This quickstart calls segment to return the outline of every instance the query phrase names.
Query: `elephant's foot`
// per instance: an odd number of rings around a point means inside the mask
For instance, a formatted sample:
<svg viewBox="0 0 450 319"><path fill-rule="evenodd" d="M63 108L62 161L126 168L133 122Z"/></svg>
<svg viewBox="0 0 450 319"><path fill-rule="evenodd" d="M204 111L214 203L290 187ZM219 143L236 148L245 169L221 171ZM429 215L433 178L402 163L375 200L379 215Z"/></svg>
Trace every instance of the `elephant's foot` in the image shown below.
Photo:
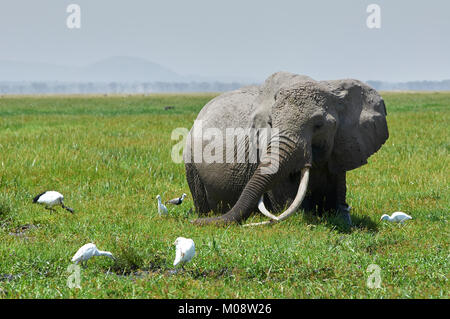
<svg viewBox="0 0 450 319"><path fill-rule="evenodd" d="M348 226L352 226L352 223L350 215L350 211L351 207L346 204L339 204L337 210L337 216Z"/></svg>

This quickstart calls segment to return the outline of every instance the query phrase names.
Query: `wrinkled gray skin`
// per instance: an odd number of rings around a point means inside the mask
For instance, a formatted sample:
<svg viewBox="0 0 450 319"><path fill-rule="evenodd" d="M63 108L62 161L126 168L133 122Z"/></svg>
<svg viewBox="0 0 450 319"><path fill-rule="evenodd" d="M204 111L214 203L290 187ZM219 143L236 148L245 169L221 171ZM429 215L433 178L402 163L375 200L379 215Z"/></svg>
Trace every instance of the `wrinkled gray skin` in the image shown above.
<svg viewBox="0 0 450 319"><path fill-rule="evenodd" d="M269 77L261 86L247 87L220 95L205 105L198 115L197 120L202 120L203 130L210 127L218 128L225 133L225 128L273 127L279 129L279 153L271 152L269 143L267 154L254 163L193 163L193 143L203 142L203 148L209 141L194 141L192 137L193 127L188 136L184 156L187 180L192 194L196 210L202 216L212 211L223 216L195 219L196 224L218 224L241 223L253 212L257 212L257 203L263 194L266 207L276 213L281 211L291 204L296 195L301 175L301 169L308 165L312 165L307 193L301 207L320 214L324 211L334 210L340 213L347 223L351 223L348 207L346 203L346 172L367 163L367 158L378 150L388 138L385 104L381 96L372 88L360 81L351 79L328 81L316 81L308 77L284 72L278 72ZM270 174L261 174L261 167L278 158L279 170ZM224 153L237 151L233 148L225 148Z"/></svg>

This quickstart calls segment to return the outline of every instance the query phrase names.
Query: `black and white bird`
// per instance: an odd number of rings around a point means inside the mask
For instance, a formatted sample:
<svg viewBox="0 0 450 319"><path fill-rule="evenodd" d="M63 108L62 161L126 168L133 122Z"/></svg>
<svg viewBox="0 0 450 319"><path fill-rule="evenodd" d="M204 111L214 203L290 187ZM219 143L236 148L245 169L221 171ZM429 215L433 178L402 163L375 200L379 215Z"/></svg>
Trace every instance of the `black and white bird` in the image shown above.
<svg viewBox="0 0 450 319"><path fill-rule="evenodd" d="M111 252L98 250L95 244L91 243L90 243L83 245L75 254L72 259L72 261L76 264L80 263L86 265L87 262L91 257L96 256L106 256L114 260L116 260L115 259Z"/></svg>
<svg viewBox="0 0 450 319"><path fill-rule="evenodd" d="M165 215L169 214L168 213L168 211L165 205L164 204L163 205L161 201L161 197L160 195L156 195L158 196L156 197L158 201L158 212L160 216Z"/></svg>
<svg viewBox="0 0 450 319"><path fill-rule="evenodd" d="M165 202L166 206L168 204L176 205L180 205L183 201L186 196L187 196L184 192L181 197L173 199L170 200Z"/></svg>
<svg viewBox="0 0 450 319"><path fill-rule="evenodd" d="M65 209L72 213L74 213L73 209L66 206L65 206L63 201L64 199L63 195L58 192L54 191L47 191L38 195L33 199L33 203L44 205L46 209L48 209L54 211L53 206L60 206Z"/></svg>
<svg viewBox="0 0 450 319"><path fill-rule="evenodd" d="M173 265L176 266L180 263L182 264L182 267L184 267L184 264L188 262L194 257L195 253L195 245L193 240L188 238L180 237L178 237L174 243L176 247L176 256Z"/></svg>

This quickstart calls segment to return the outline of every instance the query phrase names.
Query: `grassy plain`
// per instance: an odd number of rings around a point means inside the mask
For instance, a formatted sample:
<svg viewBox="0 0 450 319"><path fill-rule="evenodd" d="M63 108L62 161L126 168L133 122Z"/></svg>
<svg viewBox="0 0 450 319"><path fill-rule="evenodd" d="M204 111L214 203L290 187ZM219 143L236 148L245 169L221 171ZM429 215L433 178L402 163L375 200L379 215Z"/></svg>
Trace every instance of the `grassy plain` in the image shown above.
<svg viewBox="0 0 450 319"><path fill-rule="evenodd" d="M3 96L0 100L0 298L348 298L449 298L449 292L449 153L450 93L383 93L387 106L390 137L380 151L370 158L369 164L348 173L348 198L355 226L350 231L339 228L332 217L316 218L300 213L277 225L252 229L233 226L227 228L195 227L188 222L196 216L189 211L193 206L185 178L184 165L171 162L171 150L176 141L171 140L172 129L179 127L190 128L198 112L214 95L208 94L132 96ZM67 287L69 261L79 247L88 242L95 242L100 249L112 251L118 258L117 263L101 256L90 260L87 268L81 268L81 289ZM198 254L183 273L171 274L175 250L172 244L177 236L194 238ZM30 202L41 191L52 189L64 193L66 204L76 210L74 216L63 210L52 213ZM171 209L168 218L158 216L155 196L160 193L164 201L184 192L189 194L184 204ZM403 226L379 221L381 215L399 210L409 213L414 218ZM371 273L366 271L370 263L380 266L381 289L369 289L366 283ZM169 104L175 109L163 110ZM258 215L252 221L262 220Z"/></svg>

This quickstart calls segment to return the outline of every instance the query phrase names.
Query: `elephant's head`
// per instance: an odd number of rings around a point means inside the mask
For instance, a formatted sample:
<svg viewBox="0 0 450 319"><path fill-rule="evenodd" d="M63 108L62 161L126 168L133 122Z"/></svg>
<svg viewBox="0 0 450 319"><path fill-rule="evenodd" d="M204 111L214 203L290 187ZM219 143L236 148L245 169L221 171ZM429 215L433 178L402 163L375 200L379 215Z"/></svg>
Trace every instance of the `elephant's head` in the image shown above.
<svg viewBox="0 0 450 319"><path fill-rule="evenodd" d="M257 168L242 192L238 200L229 212L219 217L197 219L197 224L240 222L248 217L256 207L262 195L269 190L277 186L277 182L289 175L302 176L297 196L289 208L277 218L284 219L298 209L306 192L310 166L315 165L327 165L331 172L338 173L354 169L366 163L368 157L378 150L388 137L385 106L382 98L374 89L357 80L322 81L318 82L308 78L300 78L297 82L292 76L286 85L279 85L272 93L273 98L267 100L271 103L263 103L257 108L253 118L255 127L271 127L277 129L278 134L271 136L268 147ZM278 168L272 171L263 169L270 166ZM275 141L279 147L274 148Z"/></svg>

